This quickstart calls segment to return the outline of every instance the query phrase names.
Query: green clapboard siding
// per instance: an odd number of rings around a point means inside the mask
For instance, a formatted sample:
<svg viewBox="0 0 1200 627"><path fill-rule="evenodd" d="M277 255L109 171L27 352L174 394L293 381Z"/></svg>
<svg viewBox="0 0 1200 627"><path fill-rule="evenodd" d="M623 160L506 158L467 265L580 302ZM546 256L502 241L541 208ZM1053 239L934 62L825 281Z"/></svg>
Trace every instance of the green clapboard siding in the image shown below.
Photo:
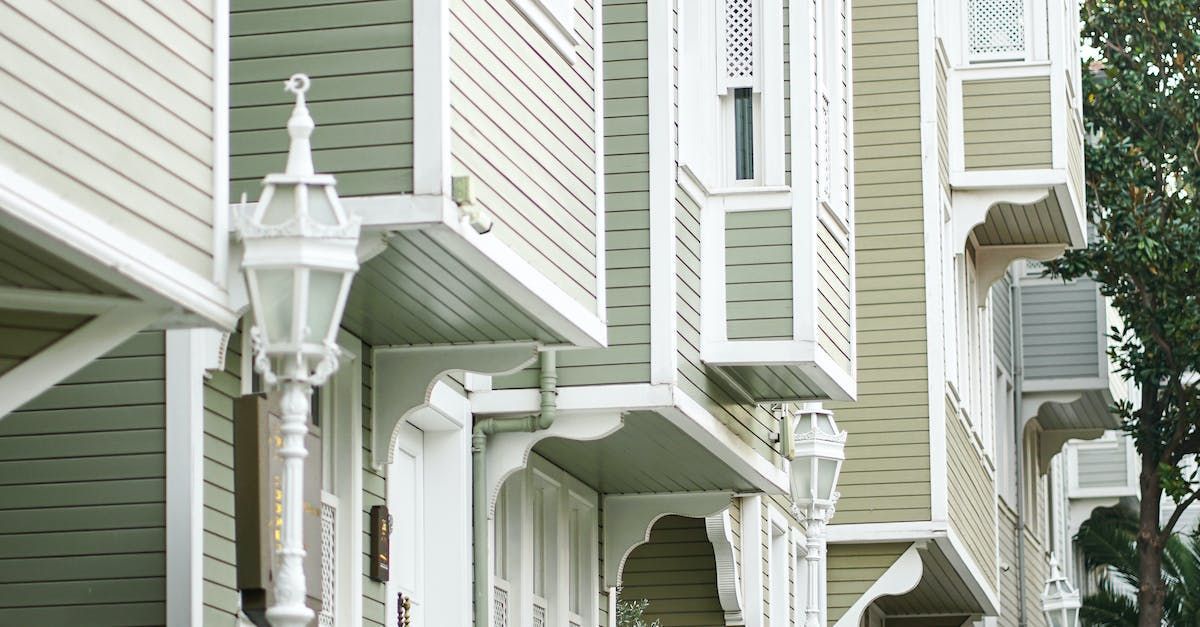
<svg viewBox="0 0 1200 627"><path fill-rule="evenodd" d="M994 516L994 482L975 443L974 438L947 399L946 408L946 417L949 511L951 525L964 541L968 552L985 577L987 583L994 586L992 574L996 572L996 530Z"/></svg>
<svg viewBox="0 0 1200 627"><path fill-rule="evenodd" d="M1012 276L1006 272L991 288L991 304L993 331L993 353L997 363L1005 369L1010 375L1013 371L1013 355L1012 298Z"/></svg>
<svg viewBox="0 0 1200 627"><path fill-rule="evenodd" d="M374 469L371 464L372 456L371 446L372 404L372 362L370 346L364 344L362 354L362 440L364 444L362 473L364 532L369 526L365 523L369 518L371 506L386 505L386 480L381 470ZM386 584L369 579L370 543L364 539L363 548L362 589L363 625L385 625Z"/></svg>
<svg viewBox="0 0 1200 627"><path fill-rule="evenodd" d="M793 237L790 210L734 212L726 214L725 241L727 337L731 340L793 339L792 241Z"/></svg>
<svg viewBox="0 0 1200 627"><path fill-rule="evenodd" d="M89 320L89 316L4 309L0 308L0 338L4 338L0 345L0 375L26 359L38 353L65 336Z"/></svg>
<svg viewBox="0 0 1200 627"><path fill-rule="evenodd" d="M1026 576L1023 582L1019 580L1017 568L1013 568L1000 573L998 596L1000 600L999 627L1018 627L1020 587L1024 586L1027 603L1040 599L1045 582L1049 574L1049 557L1036 533L1026 530ZM1002 562L1012 565L1017 564L1017 522L1015 512L1001 501L998 513L1000 540L1000 558ZM1047 627L1044 614L1040 610L1026 613L1028 627Z"/></svg>
<svg viewBox="0 0 1200 627"><path fill-rule="evenodd" d="M909 547L909 543L886 543L882 544L833 544L828 547L828 581L827 585L828 605L828 625L834 625L845 613L896 561Z"/></svg>
<svg viewBox="0 0 1200 627"><path fill-rule="evenodd" d="M204 397L204 476L203 599L206 624L233 624L239 605L236 575L233 449L233 403L241 394L241 359L242 337L238 332L229 338L224 370L211 373L211 377L205 380Z"/></svg>
<svg viewBox="0 0 1200 627"><path fill-rule="evenodd" d="M836 522L857 523L928 520L930 515L930 461L924 242L916 0L853 0L853 37L855 142L856 298L858 356L858 403L831 403L840 425L850 433L847 456L839 484L841 495ZM867 74L858 71L860 67L879 71Z"/></svg>
<svg viewBox="0 0 1200 627"><path fill-rule="evenodd" d="M450 3L450 61L451 155L456 175L470 175L476 203L496 219L493 234L563 290L591 310L596 306L596 194L595 77L592 66L594 33L592 0L573 0L573 29L581 43L576 48L577 62L572 66L511 2L488 0L455 0Z"/></svg>
<svg viewBox="0 0 1200 627"><path fill-rule="evenodd" d="M696 627L722 627L725 623L716 588L716 564L712 546L707 540L704 519L676 516L666 516L654 524L648 542L635 548L628 557L622 573L622 598L627 599L647 599L650 604L644 616L647 621L661 619L664 625Z"/></svg>
<svg viewBox="0 0 1200 627"><path fill-rule="evenodd" d="M206 281L212 274L213 19L182 3L167 5L147 0L132 0L114 5L95 1L58 3L47 0L28 0L0 5L0 128L0 162L19 169L21 175L130 237L171 258Z"/></svg>
<svg viewBox="0 0 1200 627"><path fill-rule="evenodd" d="M1107 365L1102 337L1106 330L1101 327L1100 316L1101 299L1095 282L1085 279L1065 284L1059 282L1021 285L1021 317L1025 378L1034 379L1103 377L1108 374L1101 370L1101 364Z"/></svg>
<svg viewBox="0 0 1200 627"><path fill-rule="evenodd" d="M165 426L164 337L162 331L138 334L0 421L0 556L0 625L160 625L165 623Z"/></svg>
<svg viewBox="0 0 1200 627"><path fill-rule="evenodd" d="M594 385L649 382L650 327L649 160L647 79L646 0L607 0L603 3L605 76L605 194L608 348L561 351L558 358L559 386ZM537 387L537 369L533 367L515 375L495 378L493 385L496 389Z"/></svg>
<svg viewBox="0 0 1200 627"><path fill-rule="evenodd" d="M979 169L1027 169L1052 167L1050 89L1049 76L1017 79L968 81L963 83L963 123L965 166L968 170Z"/></svg>
<svg viewBox="0 0 1200 627"><path fill-rule="evenodd" d="M826 221L820 220L818 224L818 297L817 344L844 372L851 373L851 330L850 257L848 249L843 246L840 237L833 232Z"/></svg>
<svg viewBox="0 0 1200 627"><path fill-rule="evenodd" d="M230 20L230 106L231 198L236 201L244 192L251 200L258 198L262 176L285 167L288 138L284 128L295 98L281 88L282 82L295 72L307 72L314 80L306 102L317 125L312 141L316 169L337 176L339 195L352 196L405 193L412 192L412 90L412 0L329 1L293 0L240 0L232 5Z"/></svg>
<svg viewBox="0 0 1200 627"><path fill-rule="evenodd" d="M676 322L679 386L740 437L768 459L774 459L772 434L777 428L773 417L761 408L744 403L729 391L715 372L702 361L700 337L700 210L698 204L678 186L675 196L677 251L676 278L677 285Z"/></svg>

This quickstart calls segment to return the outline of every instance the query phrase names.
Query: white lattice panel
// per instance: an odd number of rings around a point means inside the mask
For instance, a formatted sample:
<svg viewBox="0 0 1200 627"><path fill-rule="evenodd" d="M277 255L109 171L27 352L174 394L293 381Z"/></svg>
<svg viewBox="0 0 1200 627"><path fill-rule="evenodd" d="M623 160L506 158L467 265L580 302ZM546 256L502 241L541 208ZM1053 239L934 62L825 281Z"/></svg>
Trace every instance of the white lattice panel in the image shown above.
<svg viewBox="0 0 1200 627"><path fill-rule="evenodd" d="M532 623L533 627L546 627L546 608L534 603L532 610Z"/></svg>
<svg viewBox="0 0 1200 627"><path fill-rule="evenodd" d="M817 178L817 191L818 199L824 201L830 200L831 192L832 164L832 133L831 104L828 94L818 94L817 138L818 137L816 174Z"/></svg>
<svg viewBox="0 0 1200 627"><path fill-rule="evenodd" d="M1010 59L1023 58L1025 51L1025 0L970 0L968 19L969 43L969 55L975 59Z"/></svg>
<svg viewBox="0 0 1200 627"><path fill-rule="evenodd" d="M732 85L748 86L754 77L755 38L754 33L754 0L726 0L725 23L726 67L728 77Z"/></svg>
<svg viewBox="0 0 1200 627"><path fill-rule="evenodd" d="M318 626L323 627L334 627L335 601L336 527L336 508L328 503L321 503L321 596L322 604L321 611L318 617Z"/></svg>
<svg viewBox="0 0 1200 627"><path fill-rule="evenodd" d="M508 627L508 617L509 613L508 608L508 590L498 586L494 588L493 615L493 627Z"/></svg>

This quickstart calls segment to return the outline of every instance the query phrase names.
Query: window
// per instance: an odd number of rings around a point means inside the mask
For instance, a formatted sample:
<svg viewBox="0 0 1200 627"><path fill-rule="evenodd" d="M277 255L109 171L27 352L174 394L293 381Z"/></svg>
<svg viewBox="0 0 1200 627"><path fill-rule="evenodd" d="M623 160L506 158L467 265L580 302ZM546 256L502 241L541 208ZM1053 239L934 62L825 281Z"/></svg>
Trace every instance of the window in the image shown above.
<svg viewBox="0 0 1200 627"><path fill-rule="evenodd" d="M562 625L580 627L598 622L598 561L597 498L594 492L563 471L537 456L531 456L530 466L506 480L497 500L493 533L493 624L497 626L528 625L543 627ZM529 582L524 590L521 582Z"/></svg>
<svg viewBox="0 0 1200 627"><path fill-rule="evenodd" d="M968 39L967 46L968 59L972 62L1005 61L1025 60L1026 56L1026 30L1027 0L970 0L966 11Z"/></svg>
<svg viewBox="0 0 1200 627"><path fill-rule="evenodd" d="M722 115L726 120L727 136L725 153L727 162L723 169L732 174L731 181L736 184L759 182L756 167L756 153L760 150L759 125L755 118L758 108L755 103L762 86L758 59L761 37L759 30L761 8L759 0L720 0L720 15L723 19L724 71L719 87Z"/></svg>

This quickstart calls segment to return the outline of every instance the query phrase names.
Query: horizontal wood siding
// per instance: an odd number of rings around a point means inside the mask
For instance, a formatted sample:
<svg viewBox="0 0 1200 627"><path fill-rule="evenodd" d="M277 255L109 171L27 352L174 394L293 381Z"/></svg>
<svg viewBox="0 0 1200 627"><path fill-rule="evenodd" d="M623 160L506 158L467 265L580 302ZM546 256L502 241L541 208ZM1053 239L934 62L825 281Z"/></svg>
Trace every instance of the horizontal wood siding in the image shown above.
<svg viewBox="0 0 1200 627"><path fill-rule="evenodd" d="M700 225L700 207L693 199L677 186L675 197L677 250L676 271L676 346L679 372L678 383L683 390L726 426L768 459L775 459L774 445L771 434L778 428L773 417L761 407L743 402L729 390L719 377L701 358L700 313L701 309L699 283L700 269L699 231Z"/></svg>
<svg viewBox="0 0 1200 627"><path fill-rule="evenodd" d="M831 230L827 222L818 220L818 298L817 345L840 367L847 373L851 372L851 285L849 252L841 242L842 238Z"/></svg>
<svg viewBox="0 0 1200 627"><path fill-rule="evenodd" d="M1063 284L1058 282L1023 285L1021 310L1024 365L1025 376L1030 379L1053 378L1104 377L1108 372L1101 372L1102 349L1101 330L1098 326L1100 304L1097 285L1088 279Z"/></svg>
<svg viewBox="0 0 1200 627"><path fill-rule="evenodd" d="M0 376L26 359L40 352L90 320L89 316L33 311L0 309L0 338L4 338L0 345Z"/></svg>
<svg viewBox="0 0 1200 627"><path fill-rule="evenodd" d="M968 552L983 574L988 584L994 587L996 536L994 482L965 424L957 416L947 400L946 419L949 508L950 523L965 543Z"/></svg>
<svg viewBox="0 0 1200 627"><path fill-rule="evenodd" d="M316 170L336 174L340 196L355 196L404 193L412 192L413 136L412 0L321 0L237 0L231 11L231 198L236 200L244 193L251 199L258 198L263 175L284 170L289 139L284 129L295 97L281 88L281 82L297 71L308 73L314 82L306 100L317 126L312 138Z"/></svg>
<svg viewBox="0 0 1200 627"><path fill-rule="evenodd" d="M794 302L792 277L793 239L791 211L762 211L730 212L725 217L725 249L727 337L731 340L793 339Z"/></svg>
<svg viewBox="0 0 1200 627"><path fill-rule="evenodd" d="M948 78L950 65L940 38L937 41L936 68L937 140L938 144L938 165L939 185L946 199L950 198L951 190L950 185L949 166L950 136L949 132L950 118L948 96Z"/></svg>
<svg viewBox="0 0 1200 627"><path fill-rule="evenodd" d="M363 550L362 583L363 625L376 625L383 627L386 623L386 584L370 579L368 566L371 558L369 537L370 527L368 523L371 507L377 505L386 505L386 478L382 470L377 470L372 467L371 433L372 417L372 355L370 346L365 344L362 348L362 433L363 451L362 484L363 488L362 503L364 537L362 546Z"/></svg>
<svg viewBox="0 0 1200 627"><path fill-rule="evenodd" d="M569 63L512 3L489 0L454 0L450 6L450 56L451 150L455 175L470 175L477 204L495 218L494 235L588 309L596 308L596 215L593 38L593 0L574 0L573 30L581 41L574 66ZM618 186L619 175L608 178Z"/></svg>
<svg viewBox="0 0 1200 627"><path fill-rule="evenodd" d="M621 597L627 600L647 599L650 603L643 617L647 623L660 619L665 627L720 627L726 624L717 594L716 579L716 563L712 545L708 542L703 519L677 516L665 516L653 525L648 542L637 547L630 554L623 568Z"/></svg>
<svg viewBox="0 0 1200 627"><path fill-rule="evenodd" d="M928 520L930 515L930 461L924 242L916 0L853 0L856 263L858 370L858 403L831 403L840 425L850 433L847 456L839 484L841 494L836 523L859 523Z"/></svg>
<svg viewBox="0 0 1200 627"><path fill-rule="evenodd" d="M993 353L997 363L1005 369L1011 375L1013 371L1013 359L1012 296L1012 279L1010 274L1006 273L992 286L990 296L993 330Z"/></svg>
<svg viewBox="0 0 1200 627"><path fill-rule="evenodd" d="M1016 79L967 81L963 83L963 123L965 166L967 170L982 169L1019 169L1050 168L1052 163L1051 134L1050 83L1048 76Z"/></svg>
<svg viewBox="0 0 1200 627"><path fill-rule="evenodd" d="M608 348L561 351L558 358L559 386L649 382L650 328L649 144L648 129L646 0L605 0L602 10L604 23L605 94L605 196ZM537 387L538 370L535 366L515 375L495 378L494 389Z"/></svg>
<svg viewBox="0 0 1200 627"><path fill-rule="evenodd" d="M0 421L0 556L0 625L165 625L165 349L163 332L147 332L138 334Z"/></svg>
<svg viewBox="0 0 1200 627"><path fill-rule="evenodd" d="M240 605L236 579L236 569L233 446L233 403L241 394L241 334L235 334L229 339L224 371L213 372L204 382L204 467L203 604L205 625L232 625Z"/></svg>
<svg viewBox="0 0 1200 627"><path fill-rule="evenodd" d="M1115 441L1110 447L1080 447L1076 448L1078 468L1078 487L1083 488L1124 488L1129 486L1128 467L1125 439Z"/></svg>
<svg viewBox="0 0 1200 627"><path fill-rule="evenodd" d="M828 564L827 568L828 624L834 625L845 613L896 561L909 547L909 543L883 543L879 544L829 544L827 555Z"/></svg>
<svg viewBox="0 0 1200 627"><path fill-rule="evenodd" d="M1047 623L1041 608L1041 596L1045 582L1049 574L1048 557L1041 543L1032 532L1026 531L1026 570L1023 582L1018 568L1017 541L1017 518L1015 512L1001 501L998 512L1001 562L1010 566L1009 570L1000 572L999 601L999 627L1020 627L1020 590L1024 585L1027 608L1025 625L1032 627L1046 627Z"/></svg>
<svg viewBox="0 0 1200 627"><path fill-rule="evenodd" d="M68 3L43 0L0 3L0 126L0 162L125 234L153 248L207 279L212 273L213 59L213 25L211 15L183 1L166 5L138 0L112 4L95 0L77 0Z"/></svg>
<svg viewBox="0 0 1200 627"><path fill-rule="evenodd" d="M1066 161L1068 172L1068 184L1076 195L1080 204L1085 204L1086 188L1085 184L1084 141L1085 136L1081 116L1069 99L1065 99L1067 109L1065 118L1067 122L1066 145Z"/></svg>

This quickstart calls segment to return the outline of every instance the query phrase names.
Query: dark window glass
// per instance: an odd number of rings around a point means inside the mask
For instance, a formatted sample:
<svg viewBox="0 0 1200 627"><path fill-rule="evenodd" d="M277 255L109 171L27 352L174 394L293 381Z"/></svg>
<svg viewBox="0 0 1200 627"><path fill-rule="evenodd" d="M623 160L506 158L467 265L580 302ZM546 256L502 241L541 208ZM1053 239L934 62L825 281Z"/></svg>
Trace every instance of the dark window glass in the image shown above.
<svg viewBox="0 0 1200 627"><path fill-rule="evenodd" d="M754 179L754 141L753 110L753 93L751 88L736 88L734 92L734 129L735 151L735 179L740 180Z"/></svg>

